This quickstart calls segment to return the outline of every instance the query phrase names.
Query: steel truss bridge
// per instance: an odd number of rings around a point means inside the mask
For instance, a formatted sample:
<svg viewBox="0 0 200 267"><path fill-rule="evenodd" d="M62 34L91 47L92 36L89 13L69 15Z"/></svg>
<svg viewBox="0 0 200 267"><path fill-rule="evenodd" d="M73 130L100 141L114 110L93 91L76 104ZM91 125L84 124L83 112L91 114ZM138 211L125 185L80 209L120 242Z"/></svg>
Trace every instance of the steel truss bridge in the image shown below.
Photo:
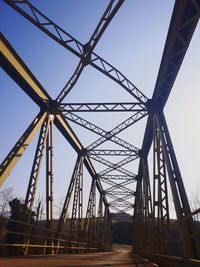
<svg viewBox="0 0 200 267"><path fill-rule="evenodd" d="M123 4L124 0L110 0L107 7L91 37L86 44L82 43L51 20L29 2L25 0L2 0L8 5L50 38L79 58L79 62L74 72L56 99L52 99L32 73L3 34L0 37L0 63L1 67L39 107L40 111L7 155L0 166L0 186L5 181L39 130L39 135L24 203L29 213L24 222L15 221L16 224L24 224L23 232L12 233L19 236L24 240L19 244L9 244L10 247L22 246L25 254L31 254L33 248L37 248L39 254L63 253L70 251L103 251L111 249L111 211L122 212L133 212L133 251L164 266L200 266L200 236L198 224L194 222L194 216L199 210L192 213L190 207L163 110L172 88L198 22L200 11L200 2L196 0L176 0L156 82L153 97L149 99L126 77L116 68L94 52L97 43L113 18ZM66 103L65 98L76 84L82 72L89 65L111 79L130 95L130 102L104 103ZM63 205L61 215L55 226L53 215L53 153L54 146L53 131L55 126L77 153L77 158ZM43 226L31 223L31 214L34 204L41 163L45 153L46 159L46 220ZM128 112L131 116L109 131L94 124L81 116L87 112L121 112ZM137 147L118 136L123 130L132 127L145 117L147 118L142 147ZM68 122L75 123L100 137L88 146L84 147ZM91 177L91 185L87 204L86 214L83 214L83 201L84 197L83 178L83 168L86 168ZM173 243L171 236L173 227L179 230L180 236L179 246L183 256L177 257L173 253L172 247L178 245ZM169 189L172 195L177 220L172 223L169 214ZM151 146L153 148L152 175L153 179L150 179L148 158ZM138 170L136 174L130 171L127 164L137 160L138 164ZM97 172L94 166L95 161L101 163L105 167L101 172ZM112 143L116 149L100 149L103 143ZM71 214L70 220L66 214ZM111 161L115 157L118 161Z"/></svg>

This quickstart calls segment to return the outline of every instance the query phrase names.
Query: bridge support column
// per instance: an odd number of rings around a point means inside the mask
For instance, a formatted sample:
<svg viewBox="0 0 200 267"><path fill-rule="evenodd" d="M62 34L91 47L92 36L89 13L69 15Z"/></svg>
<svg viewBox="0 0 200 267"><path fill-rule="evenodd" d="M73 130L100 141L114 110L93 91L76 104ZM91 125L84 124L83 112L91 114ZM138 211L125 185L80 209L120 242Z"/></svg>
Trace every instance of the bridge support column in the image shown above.
<svg viewBox="0 0 200 267"><path fill-rule="evenodd" d="M65 225L67 218L67 217L69 214L69 205L72 198L72 195L74 191L75 184L75 182L77 186L76 186L77 190L79 186L80 186L80 179L78 178L79 179L79 183L77 182L76 182L78 174L82 176L83 159L78 155L73 172L70 182L65 199L60 217L58 223L57 230L58 234L57 235L57 253L59 253L60 237L61 234ZM65 246L69 240L67 239L69 239L72 227L71 225L66 225L68 226L68 230L66 235L65 238L66 239L65 244L62 244ZM80 201L82 201L82 197L81 196ZM81 189L82 187L82 181L81 183ZM77 195L78 193L78 192L76 189ZM78 203L77 201L76 204ZM79 207L80 209L80 204ZM82 206L81 209L82 211ZM80 216L80 211L79 214Z"/></svg>
<svg viewBox="0 0 200 267"><path fill-rule="evenodd" d="M88 205L87 209L85 222L84 233L86 237L87 238L93 240L95 239L96 231L95 227L96 213L96 179L93 179L91 183L90 194L89 193Z"/></svg>
<svg viewBox="0 0 200 267"><path fill-rule="evenodd" d="M48 240L47 244L50 245L51 245L51 254L55 253L54 252L54 239L52 231L53 229L53 117L51 118L52 115L49 115L50 119L49 130L47 135L46 144L46 228L50 230L48 233Z"/></svg>
<svg viewBox="0 0 200 267"><path fill-rule="evenodd" d="M155 114L155 119L157 123L157 131L159 131L160 137L161 142L163 147L163 152L165 160L168 173L169 181L173 198L178 222L183 244L184 256L186 258L194 258L199 259L199 246L197 238L195 237L194 228L192 217L190 217L191 212L187 196L178 164L175 154L170 136L164 115L162 111Z"/></svg>
<svg viewBox="0 0 200 267"><path fill-rule="evenodd" d="M169 255L168 254L167 246L169 245L168 241L169 229L169 204L168 200L167 179L166 164L164 154L164 150L156 118L155 116L153 119L153 159L153 233L154 245L156 248L156 253Z"/></svg>
<svg viewBox="0 0 200 267"><path fill-rule="evenodd" d="M38 179L43 156L43 155L49 128L50 120L47 116L41 127L35 154L31 172L27 191L25 201L24 207L24 211L25 215L27 212L27 223L30 224L31 222L32 214L32 210L35 198L35 194L36 192ZM26 231L26 236L24 242L26 246L25 245L24 254L26 255L28 254L30 239L30 235L33 229L34 228L29 225L28 224Z"/></svg>
<svg viewBox="0 0 200 267"><path fill-rule="evenodd" d="M70 236L74 238L78 238L82 237L83 225L83 159L84 161L83 157L80 157L79 165L79 169L78 167L76 178L74 186L74 196L72 210L72 214L70 224Z"/></svg>
<svg viewBox="0 0 200 267"><path fill-rule="evenodd" d="M145 157L141 157L139 172L139 173L136 179L137 179L137 183L135 197L134 218L133 223L134 227L133 231L134 237L133 236L134 244L134 249L137 253L141 253L144 254L152 252L153 247L152 240L153 236L152 227L152 202L150 185L148 165L147 158Z"/></svg>

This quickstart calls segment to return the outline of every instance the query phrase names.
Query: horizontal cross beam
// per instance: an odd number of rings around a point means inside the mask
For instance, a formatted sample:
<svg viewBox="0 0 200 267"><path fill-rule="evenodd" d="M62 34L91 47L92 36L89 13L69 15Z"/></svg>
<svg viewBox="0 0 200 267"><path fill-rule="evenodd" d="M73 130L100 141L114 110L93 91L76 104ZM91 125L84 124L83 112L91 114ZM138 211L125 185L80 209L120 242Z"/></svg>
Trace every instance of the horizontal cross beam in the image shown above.
<svg viewBox="0 0 200 267"><path fill-rule="evenodd" d="M113 175L115 174L111 175L108 175L104 174L106 175L101 175L100 174L99 179L110 180L108 179L115 180L125 180L129 179L127 180L132 180L136 181L136 175L131 176L125 175Z"/></svg>
<svg viewBox="0 0 200 267"><path fill-rule="evenodd" d="M136 102L132 103L125 102L123 103L61 103L60 107L63 112L132 112L143 111L147 110L145 106L140 103Z"/></svg>
<svg viewBox="0 0 200 267"><path fill-rule="evenodd" d="M95 150L86 150L86 154L89 156L95 155L100 156L129 156L138 155L135 151L127 150L121 150L107 149L97 150L93 149Z"/></svg>
<svg viewBox="0 0 200 267"><path fill-rule="evenodd" d="M118 196L116 195L124 196L128 196L133 197L135 193L134 191L132 192L120 191L116 191L112 190L114 191L105 190L105 193L110 196Z"/></svg>

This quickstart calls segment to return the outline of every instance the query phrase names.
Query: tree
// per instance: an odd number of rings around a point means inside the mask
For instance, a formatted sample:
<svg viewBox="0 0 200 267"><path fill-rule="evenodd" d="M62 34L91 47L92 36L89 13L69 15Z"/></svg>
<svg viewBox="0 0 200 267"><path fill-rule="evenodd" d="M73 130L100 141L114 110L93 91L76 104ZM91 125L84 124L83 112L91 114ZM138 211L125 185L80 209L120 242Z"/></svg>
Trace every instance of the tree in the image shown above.
<svg viewBox="0 0 200 267"><path fill-rule="evenodd" d="M6 216L7 213L8 215L9 209L9 202L14 198L14 194L13 193L14 189L10 187L7 188L2 191L0 191L0 216Z"/></svg>
<svg viewBox="0 0 200 267"><path fill-rule="evenodd" d="M200 198L199 194L200 186L197 186L196 189L196 191L191 192L190 203L191 208L192 212L196 211L196 210L200 209ZM194 217L194 218L196 221L200 221L200 213L197 213Z"/></svg>
<svg viewBox="0 0 200 267"><path fill-rule="evenodd" d="M62 197L61 199L60 197L59 203L57 207L57 210L58 218L60 218L62 211L64 201L64 197ZM67 217L68 217L68 216L67 215Z"/></svg>
<svg viewBox="0 0 200 267"><path fill-rule="evenodd" d="M45 202L44 198L39 196L36 202L35 209L36 218L36 222L41 221L44 217L45 213L44 215L45 206Z"/></svg>
<svg viewBox="0 0 200 267"><path fill-rule="evenodd" d="M9 202L11 216L10 217L11 220L7 223L7 230L8 232L6 236L6 242L10 244L21 244L21 246L24 242L24 234L30 226L25 224L29 219L29 224L33 224L33 226L36 222L35 219L36 215L34 211L32 211L28 210L24 203L17 198L14 198L13 200ZM23 254L23 246L19 247L15 247L12 246L8 247L10 255L18 255Z"/></svg>

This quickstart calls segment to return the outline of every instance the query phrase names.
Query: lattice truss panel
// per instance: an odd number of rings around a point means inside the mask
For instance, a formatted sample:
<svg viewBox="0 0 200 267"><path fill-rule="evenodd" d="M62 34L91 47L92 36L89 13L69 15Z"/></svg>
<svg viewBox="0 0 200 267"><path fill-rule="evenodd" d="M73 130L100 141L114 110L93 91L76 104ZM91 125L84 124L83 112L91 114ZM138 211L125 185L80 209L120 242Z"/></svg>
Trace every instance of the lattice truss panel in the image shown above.
<svg viewBox="0 0 200 267"><path fill-rule="evenodd" d="M139 252L148 253L151 247L155 251L165 252L167 229L169 222L168 191L167 186L171 190L178 220L181 220L190 213L190 209L163 112L164 107L188 47L199 18L199 1L176 1L155 88L152 99L148 99L135 85L116 68L94 52L96 45L109 24L123 3L123 0L111 0L87 44L83 44L47 17L28 1L4 0L8 5L56 42L79 58L79 62L74 72L55 100L51 98L30 71L2 34L1 36L0 57L1 66L5 71L25 92L40 108L40 112L25 131L0 166L0 185L4 182L36 134L40 130L25 200L26 207L31 210L34 204L38 178L43 155L46 155L46 215L47 227L52 228L53 186L53 128L56 127L71 145L77 153L77 158L72 175L57 227L58 232L61 232L66 222L67 214L71 212L71 218L68 229L71 236L86 236L102 242L108 242L110 237L109 215L110 211L125 212L134 212L135 246ZM67 103L68 94L75 86L82 72L89 65L112 80L130 95L130 102L107 102L105 97L105 102L83 103ZM126 118L109 129L105 129L88 119L87 114L94 113L98 116L107 113L126 114ZM187 239L183 238L184 253L193 256L197 255L196 241L192 233L192 221L189 219L180 224L181 236L190 235ZM131 135L138 123L146 119L147 123L142 146L138 147L134 145L134 140L128 141L121 136ZM83 212L83 185L84 175L83 168L86 168L91 177L91 185L87 207L85 216ZM153 181L150 185L148 165L148 155L153 142ZM79 139L79 132L80 127L88 130L88 140L94 140L85 145ZM160 234L155 234L159 228ZM77 124L79 128L72 128ZM144 234L143 239L140 234Z"/></svg>

